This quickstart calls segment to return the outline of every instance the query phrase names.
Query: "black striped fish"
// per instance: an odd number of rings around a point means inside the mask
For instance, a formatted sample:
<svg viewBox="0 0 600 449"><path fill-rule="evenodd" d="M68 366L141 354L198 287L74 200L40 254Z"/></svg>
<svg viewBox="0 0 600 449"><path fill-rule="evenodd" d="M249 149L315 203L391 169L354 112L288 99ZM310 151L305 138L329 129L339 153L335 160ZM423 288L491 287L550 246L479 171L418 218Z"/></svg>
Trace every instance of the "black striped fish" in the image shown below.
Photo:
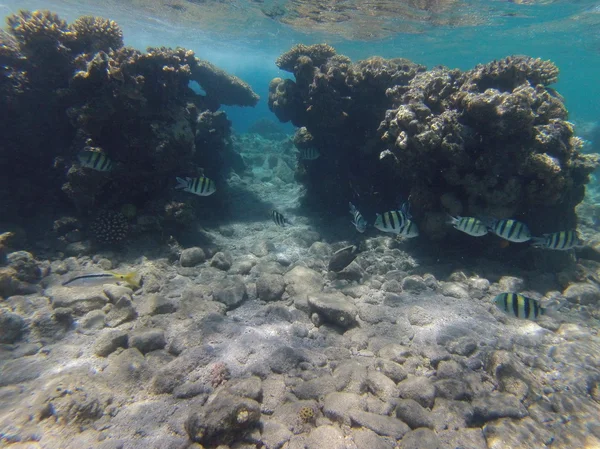
<svg viewBox="0 0 600 449"><path fill-rule="evenodd" d="M78 153L77 157L79 162L81 166L102 172L107 172L111 170L113 166L113 163L109 157L104 153L97 151L85 150Z"/></svg>
<svg viewBox="0 0 600 449"><path fill-rule="evenodd" d="M374 223L374 227L379 230L383 232L393 233L397 234L401 232L409 219L405 213L401 210L393 210L380 214L376 214L376 218Z"/></svg>
<svg viewBox="0 0 600 449"><path fill-rule="evenodd" d="M570 230L572 231L562 231L549 234L545 234L541 237L532 237L533 245L536 247L554 250L569 250L581 245L581 241L578 236L576 231Z"/></svg>
<svg viewBox="0 0 600 449"><path fill-rule="evenodd" d="M366 221L358 209L349 201L349 210L351 215L353 216L353 220L351 222L355 227L357 231L361 233L365 232L367 225Z"/></svg>
<svg viewBox="0 0 600 449"><path fill-rule="evenodd" d="M62 283L61 286L74 287L88 287L96 285L100 285L118 282L123 282L133 286L139 288L139 283L136 278L137 274L133 272L122 274L110 272L100 273L88 274L74 277Z"/></svg>
<svg viewBox="0 0 600 449"><path fill-rule="evenodd" d="M411 220L407 219L404 225L400 230L397 235L400 236L407 238L413 238L419 236L419 232L418 228L415 223Z"/></svg>
<svg viewBox="0 0 600 449"><path fill-rule="evenodd" d="M286 224L291 225L292 223L280 213L276 210L272 210L271 213L271 217L274 222L277 226L284 227Z"/></svg>
<svg viewBox="0 0 600 449"><path fill-rule="evenodd" d="M456 216L458 217L449 216L450 218L449 224L453 225L454 228L465 233L474 237L478 237L486 235L488 232L486 225L480 220L476 218L470 217L464 217Z"/></svg>
<svg viewBox="0 0 600 449"><path fill-rule="evenodd" d="M493 232L500 237L506 240L517 243L529 241L532 237L529 229L526 224L512 219L503 219L494 222L491 227L492 232Z"/></svg>
<svg viewBox="0 0 600 449"><path fill-rule="evenodd" d="M213 180L204 176L194 178L186 177L185 179L176 177L178 183L175 188L201 196L208 196L212 194L216 191L216 187Z"/></svg>
<svg viewBox="0 0 600 449"><path fill-rule="evenodd" d="M318 150L313 147L309 147L311 148L303 148L298 151L300 151L299 158L303 160L315 160L319 158L320 154Z"/></svg>
<svg viewBox="0 0 600 449"><path fill-rule="evenodd" d="M519 294L511 293L501 293L495 297L494 302L500 309L519 318L523 318L532 320L536 320L541 315L545 313L546 309L541 307L539 301Z"/></svg>

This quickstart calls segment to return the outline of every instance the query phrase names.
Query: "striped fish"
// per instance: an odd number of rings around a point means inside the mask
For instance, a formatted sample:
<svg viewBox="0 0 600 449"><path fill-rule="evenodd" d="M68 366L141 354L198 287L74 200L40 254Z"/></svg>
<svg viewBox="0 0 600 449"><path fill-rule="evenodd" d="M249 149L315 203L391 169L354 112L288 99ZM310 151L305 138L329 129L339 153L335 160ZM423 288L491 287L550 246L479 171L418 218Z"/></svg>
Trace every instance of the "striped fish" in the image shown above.
<svg viewBox="0 0 600 449"><path fill-rule="evenodd" d="M488 232L486 225L480 220L476 218L470 217L464 217L456 216L458 217L449 216L450 220L448 223L452 225L456 229L474 237L478 237L486 235Z"/></svg>
<svg viewBox="0 0 600 449"><path fill-rule="evenodd" d="M299 158L303 160L315 160L319 158L320 154L318 150L313 147L309 147L311 148L303 148L298 151L300 151Z"/></svg>
<svg viewBox="0 0 600 449"><path fill-rule="evenodd" d="M176 179L178 183L175 188L201 196L208 196L212 194L216 191L216 187L213 180L204 176L194 178L186 177L185 179L177 177Z"/></svg>
<svg viewBox="0 0 600 449"><path fill-rule="evenodd" d="M494 302L500 309L519 318L523 318L532 320L536 320L541 315L545 313L546 309L542 308L537 300L519 294L511 293L501 293L495 297Z"/></svg>
<svg viewBox="0 0 600 449"><path fill-rule="evenodd" d="M137 279L137 273L133 272L123 274L111 272L107 272L103 273L96 273L77 276L66 281L61 284L62 286L71 287L87 287L119 282L123 282L133 286L139 289L139 283Z"/></svg>
<svg viewBox="0 0 600 449"><path fill-rule="evenodd" d="M399 232L398 235L407 238L413 238L419 236L419 232L418 228L415 223L411 220L407 219L404 225Z"/></svg>
<svg viewBox="0 0 600 449"><path fill-rule="evenodd" d="M376 214L376 219L374 223L374 227L379 230L383 232L393 233L397 234L401 232L405 226L409 219L405 213L401 210L393 210L380 214Z"/></svg>
<svg viewBox="0 0 600 449"><path fill-rule="evenodd" d="M292 223L280 213L276 210L272 210L271 213L271 217L274 222L277 226L284 227L287 223L287 225L291 225Z"/></svg>
<svg viewBox="0 0 600 449"><path fill-rule="evenodd" d="M355 227L357 231L361 233L365 232L367 225L366 221L362 215L354 205L349 201L349 209L350 213L353 217L353 220L351 222Z"/></svg>
<svg viewBox="0 0 600 449"><path fill-rule="evenodd" d="M541 237L533 237L533 246L553 250L569 250L581 245L581 241L578 236L576 231L572 230L570 231L562 231L549 234L545 234Z"/></svg>
<svg viewBox="0 0 600 449"><path fill-rule="evenodd" d="M493 232L500 237L506 240L517 243L529 241L532 237L529 228L524 223L511 219L503 219L494 222L491 227L492 232Z"/></svg>
<svg viewBox="0 0 600 449"><path fill-rule="evenodd" d="M105 153L97 151L85 150L78 153L77 157L79 162L81 166L102 172L106 172L110 171L113 167L113 163L109 157Z"/></svg>

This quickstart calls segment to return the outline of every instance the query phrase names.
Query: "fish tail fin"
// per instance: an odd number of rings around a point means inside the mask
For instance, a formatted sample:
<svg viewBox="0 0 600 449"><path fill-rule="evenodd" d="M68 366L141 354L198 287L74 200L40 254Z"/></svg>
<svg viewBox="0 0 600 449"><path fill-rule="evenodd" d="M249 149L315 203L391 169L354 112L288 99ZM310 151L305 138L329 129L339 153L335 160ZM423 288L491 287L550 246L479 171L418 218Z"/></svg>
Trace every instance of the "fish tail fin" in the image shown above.
<svg viewBox="0 0 600 449"><path fill-rule="evenodd" d="M458 217L455 217L450 214L447 213L447 220L448 218L447 224L452 225L454 225L458 223L459 219Z"/></svg>
<svg viewBox="0 0 600 449"><path fill-rule="evenodd" d="M531 240L532 246L537 247L539 247L544 246L544 245L546 241L545 236L541 237L532 237Z"/></svg>
<svg viewBox="0 0 600 449"><path fill-rule="evenodd" d="M540 314L543 315L551 316L551 317L556 315L560 308L561 308L569 301L565 298L552 298L554 299L544 300L543 306L541 306L541 310Z"/></svg>
<svg viewBox="0 0 600 449"><path fill-rule="evenodd" d="M354 214L356 210L356 208L350 201L349 204L349 210L351 214Z"/></svg>
<svg viewBox="0 0 600 449"><path fill-rule="evenodd" d="M175 188L178 189L184 189L188 187L188 180L189 178L184 179L179 177L176 177L177 183L178 183Z"/></svg>

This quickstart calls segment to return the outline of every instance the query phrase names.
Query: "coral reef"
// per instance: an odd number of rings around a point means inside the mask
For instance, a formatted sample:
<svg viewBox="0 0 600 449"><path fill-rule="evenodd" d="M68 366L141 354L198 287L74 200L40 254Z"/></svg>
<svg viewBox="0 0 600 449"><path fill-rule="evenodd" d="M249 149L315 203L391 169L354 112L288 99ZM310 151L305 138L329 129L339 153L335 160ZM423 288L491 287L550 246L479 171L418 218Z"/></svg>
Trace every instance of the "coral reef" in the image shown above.
<svg viewBox="0 0 600 449"><path fill-rule="evenodd" d="M277 59L277 65L293 73L296 81L274 78L270 83L269 106L281 121L290 121L300 128L294 140L298 149L313 145L324 157L316 164L299 164L298 173L309 189L309 201L317 195L325 207L345 208L348 198L356 194L367 200L375 210L396 207L399 197L410 198L413 212L425 235L441 239L446 233L444 203L451 199L455 214L502 218L519 216L538 233L571 228L576 224L574 208L582 200L588 176L598 165L598 156L582 153L562 99L549 85L557 80L559 70L552 62L523 56L514 56L478 66L466 72L439 67L430 70L406 60L374 57L354 63L328 46L297 46Z"/></svg>
<svg viewBox="0 0 600 449"><path fill-rule="evenodd" d="M99 202L115 208L128 203L141 208L149 197L163 195L176 175L196 172L205 165L210 165L211 176L218 178L233 159L226 154L229 147L230 123L223 112L218 111L220 104L254 106L259 99L247 83L194 56L194 52L181 48L149 48L146 53L123 46L123 34L116 22L103 18L84 16L70 24L48 11L22 12L7 18L8 32L0 35L0 60L5 67L0 76L0 91L7 100L1 107L4 119L0 125L3 141L0 145L0 161L12 170L0 182L0 198L6 202L10 215L26 216L40 206L34 199L45 196L49 208L61 201L61 189L81 213L90 212ZM73 164L78 153L85 149L103 152L115 165L110 173L83 172L79 164ZM10 188L17 180L23 187L16 196ZM196 82L206 94L196 94L189 85ZM165 204L172 199L165 195Z"/></svg>

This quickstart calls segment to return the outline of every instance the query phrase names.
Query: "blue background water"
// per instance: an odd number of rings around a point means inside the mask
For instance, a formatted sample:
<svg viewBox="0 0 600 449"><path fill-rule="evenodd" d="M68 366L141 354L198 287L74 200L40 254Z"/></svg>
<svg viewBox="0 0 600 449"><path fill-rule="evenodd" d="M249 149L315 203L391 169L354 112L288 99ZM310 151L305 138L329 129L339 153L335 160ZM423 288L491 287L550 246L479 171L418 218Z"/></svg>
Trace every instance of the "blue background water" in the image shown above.
<svg viewBox="0 0 600 449"><path fill-rule="evenodd" d="M420 34L405 34L377 41L361 42L347 40L337 36L297 31L268 19L246 25L247 29L240 29L239 25L230 25L236 31L233 35L227 32L227 23L222 24L225 31L211 32L189 23L179 23L160 16L147 13L121 3L102 2L102 6L95 2L79 1L11 0L0 5L0 12L4 16L22 9L51 9L70 22L82 14L101 15L115 20L123 27L126 44L141 49L151 46L181 46L193 49L199 57L207 60L247 81L262 98L255 109L232 107L225 107L236 131L242 132L257 119L263 117L274 119L267 106L268 83L274 76L291 77L288 73L279 71L275 64L275 59L294 44L328 42L339 51L355 60L374 55L407 58L430 67L437 65L467 69L477 64L514 54L521 54L550 59L558 65L561 71L559 82L554 87L565 97L571 118L582 129L600 121L600 3L587 1L544 5L520 5L504 2L472 2L472 13L484 17L486 24L472 27L459 27L431 28Z"/></svg>

